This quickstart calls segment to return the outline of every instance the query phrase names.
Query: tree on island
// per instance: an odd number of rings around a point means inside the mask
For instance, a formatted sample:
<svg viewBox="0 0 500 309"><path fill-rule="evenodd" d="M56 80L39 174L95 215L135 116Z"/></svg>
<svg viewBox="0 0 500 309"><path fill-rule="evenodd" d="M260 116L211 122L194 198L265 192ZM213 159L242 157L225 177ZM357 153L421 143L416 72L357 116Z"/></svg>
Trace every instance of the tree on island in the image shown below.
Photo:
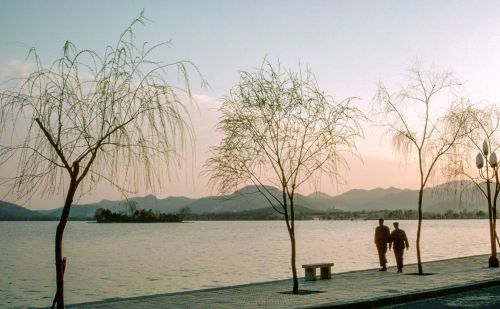
<svg viewBox="0 0 500 309"><path fill-rule="evenodd" d="M309 70L301 70L297 72L282 69L279 64L275 67L266 59L260 68L253 72L240 72L240 81L223 100L220 110L222 115L218 127L224 136L219 146L211 148L212 156L206 163L207 170L211 177L211 182L224 194L243 184L252 183L265 198L273 209L284 217L291 244L291 265L293 277L293 294L299 293L296 266L296 246L294 198L298 188L305 183L325 173L333 180L340 180L339 167L348 165L344 155L356 153L355 139L362 134L359 122L365 116L356 108L351 106L352 97L340 102L336 102L319 88L314 74ZM280 194L273 194L268 184L278 186Z"/></svg>
<svg viewBox="0 0 500 309"><path fill-rule="evenodd" d="M482 106L469 105L452 112L467 115L467 133L455 155L450 157L447 165L448 174L452 179L467 180L471 180L468 183L473 185L487 201L489 230L491 253L488 263L489 267L499 267L499 261L497 256L496 237L497 202L500 191L500 184L498 172L498 162L496 152L500 146L500 110L496 105Z"/></svg>
<svg viewBox="0 0 500 309"><path fill-rule="evenodd" d="M142 186L153 189L169 171L172 164L179 165L182 161L186 140L190 138L189 117L179 95L191 98L188 70L192 69L199 75L197 68L191 62L181 61L166 63L151 60L151 54L170 44L164 43L152 46L146 44L136 45L133 28L146 21L142 13L121 35L115 46L107 46L103 55L88 49L79 50L70 41L64 44L63 55L49 66L43 66L35 50L29 51L37 66L27 78L20 79L15 87L0 92L0 131L7 144L0 147L0 164L4 164L10 160L18 160L17 176L11 178L12 192L20 198L28 198L39 192L43 195L52 195L65 190L65 202L55 236L55 258L57 289L52 307L64 308L64 273L66 261L62 254L62 238L72 204L77 192L87 193L103 181L116 185L123 182L122 190L134 190ZM169 80L171 68L181 78L179 83L173 85ZM26 132L24 140L18 144L14 141L16 132Z"/></svg>
<svg viewBox="0 0 500 309"><path fill-rule="evenodd" d="M185 219L185 214L180 212L176 214L170 214L155 212L151 209L145 210L147 209L136 210L132 213L128 214L120 212L115 213L108 209L99 208L95 212L95 218L98 223L130 223L134 222L145 223L155 223L160 222L164 223L169 222L181 222Z"/></svg>
<svg viewBox="0 0 500 309"><path fill-rule="evenodd" d="M391 137L394 150L405 160L409 160L412 155L416 155L419 171L418 224L416 246L418 266L418 274L423 274L420 245L422 222L422 211L424 190L435 170L438 162L444 157L452 152L454 146L464 133L466 124L466 115L457 113L447 114L447 110L453 110L456 105L461 105L463 99L455 98L451 106L441 103L453 95L453 90L460 84L450 72L425 72L419 66L408 68L408 84L397 91L392 93L381 83L374 99L378 103L377 110L383 119L379 122L386 128Z"/></svg>

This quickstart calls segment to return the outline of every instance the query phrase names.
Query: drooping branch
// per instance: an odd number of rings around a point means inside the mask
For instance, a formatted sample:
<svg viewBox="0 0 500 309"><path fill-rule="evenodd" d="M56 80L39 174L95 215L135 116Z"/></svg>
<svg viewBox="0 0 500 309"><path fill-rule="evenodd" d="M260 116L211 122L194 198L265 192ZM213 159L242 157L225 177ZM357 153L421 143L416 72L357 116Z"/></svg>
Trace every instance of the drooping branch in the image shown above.
<svg viewBox="0 0 500 309"><path fill-rule="evenodd" d="M190 99L191 91L188 74L192 70L199 75L199 69L190 62L178 61L163 63L151 59L152 52L170 45L161 43L153 46L146 44L137 47L134 41L133 28L147 20L141 15L124 31L115 45L107 47L103 55L88 49L78 50L74 44L68 41L64 44L63 55L48 66L43 65L35 49L29 51L35 65L34 71L12 88L0 91L0 122L2 126L0 140L0 161L3 165L11 156L21 159L16 177L9 178L19 185L19 198L38 189L45 194L61 188L60 173L61 166L72 177L72 166L74 162L82 167L78 183L94 186L102 177L93 177L90 182L87 177L91 167L107 173L106 177L116 183L125 173L134 175L128 179L132 192L139 186L149 186L156 182L153 175L161 170L152 166L169 168L170 162L180 162L183 155L185 139L193 135L189 126L189 117L180 96ZM9 145L8 137L17 131L27 131L27 137L18 145ZM172 85L172 73L181 77L181 82ZM121 169L118 162L131 164L129 169ZM31 183L31 187L20 184ZM146 178L138 180L139 175Z"/></svg>
<svg viewBox="0 0 500 309"><path fill-rule="evenodd" d="M264 186L263 179L274 179L272 183L285 191L292 199L297 188L315 175L324 174L331 176L338 175L339 162L344 162L341 152L355 152L354 140L361 135L361 128L358 122L364 116L355 108L350 106L352 98L340 102L336 102L319 90L313 75L309 70L299 73L277 70L266 61L261 68L254 73L242 72L240 82L222 102L221 111L222 116L218 128L225 135L220 146L212 148L212 158L207 161L206 166L211 178L211 182L223 192L233 189L249 180ZM246 168L239 168L240 164Z"/></svg>

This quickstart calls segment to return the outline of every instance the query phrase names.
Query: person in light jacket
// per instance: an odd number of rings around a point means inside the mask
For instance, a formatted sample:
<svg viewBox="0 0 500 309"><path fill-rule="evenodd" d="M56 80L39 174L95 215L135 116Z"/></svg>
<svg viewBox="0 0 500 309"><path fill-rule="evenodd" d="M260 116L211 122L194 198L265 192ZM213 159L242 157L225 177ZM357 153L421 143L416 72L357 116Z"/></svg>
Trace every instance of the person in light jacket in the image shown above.
<svg viewBox="0 0 500 309"><path fill-rule="evenodd" d="M389 250L393 247L394 253L396 259L397 267L397 273L402 273L403 265L403 256L405 247L407 251L409 248L409 244L408 239L404 230L399 229L399 222L393 222L394 228L395 228L390 235Z"/></svg>

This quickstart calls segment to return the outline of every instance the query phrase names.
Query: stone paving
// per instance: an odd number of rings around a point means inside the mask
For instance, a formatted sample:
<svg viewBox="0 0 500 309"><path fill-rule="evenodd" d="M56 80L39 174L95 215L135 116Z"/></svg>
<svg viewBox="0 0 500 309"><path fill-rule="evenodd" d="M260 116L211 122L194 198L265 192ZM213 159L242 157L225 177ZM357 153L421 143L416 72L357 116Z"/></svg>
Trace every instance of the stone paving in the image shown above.
<svg viewBox="0 0 500 309"><path fill-rule="evenodd" d="M376 269L339 273L333 268L332 280L305 281L301 278L298 285L301 290L317 291L321 292L301 295L282 294L290 291L292 286L291 280L284 280L221 288L109 300L100 302L84 303L67 306L71 308L227 308L323 308L342 306L361 307L378 306L449 293L455 290L462 291L478 286L491 286L500 285L500 269L491 269L487 267L488 255L483 255L423 263L424 272L430 274L423 276L415 275L417 268L415 264L405 266L405 274L396 273L396 268L390 267L387 272L380 272Z"/></svg>
<svg viewBox="0 0 500 309"><path fill-rule="evenodd" d="M389 309L424 309L431 308L435 309L444 308L478 308L483 309L496 308L496 309L500 308L500 285L496 285L496 286L474 290L458 293L454 293L449 295L409 302L401 304L387 306L382 308Z"/></svg>

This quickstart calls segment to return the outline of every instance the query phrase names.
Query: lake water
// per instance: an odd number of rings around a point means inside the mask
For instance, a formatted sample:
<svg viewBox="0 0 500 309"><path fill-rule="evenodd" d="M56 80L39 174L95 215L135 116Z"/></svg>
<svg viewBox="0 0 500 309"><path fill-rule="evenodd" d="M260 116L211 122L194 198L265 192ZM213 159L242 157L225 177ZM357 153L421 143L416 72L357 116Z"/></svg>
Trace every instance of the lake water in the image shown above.
<svg viewBox="0 0 500 309"><path fill-rule="evenodd" d="M68 259L65 280L65 296L67 304L89 301L217 287L287 278L291 277L289 240L284 221L237 221L213 222L171 223L169 224L101 224L81 222L69 222L66 228L63 245L63 253ZM46 306L51 303L55 289L53 253L53 240L57 222L0 222L0 308L14 308L30 306ZM378 222L374 221L296 221L298 272L303 277L301 264L310 262L335 261L333 272L339 272L378 267L378 259L373 240L373 232ZM489 248L487 220L431 220L423 222L422 251L424 261L488 253ZM410 251L405 253L405 263L416 262L415 240L417 221L401 221L400 227L406 231L410 241ZM394 257L390 251L388 255L389 265L395 265ZM392 227L392 221L386 221L387 226Z"/></svg>

